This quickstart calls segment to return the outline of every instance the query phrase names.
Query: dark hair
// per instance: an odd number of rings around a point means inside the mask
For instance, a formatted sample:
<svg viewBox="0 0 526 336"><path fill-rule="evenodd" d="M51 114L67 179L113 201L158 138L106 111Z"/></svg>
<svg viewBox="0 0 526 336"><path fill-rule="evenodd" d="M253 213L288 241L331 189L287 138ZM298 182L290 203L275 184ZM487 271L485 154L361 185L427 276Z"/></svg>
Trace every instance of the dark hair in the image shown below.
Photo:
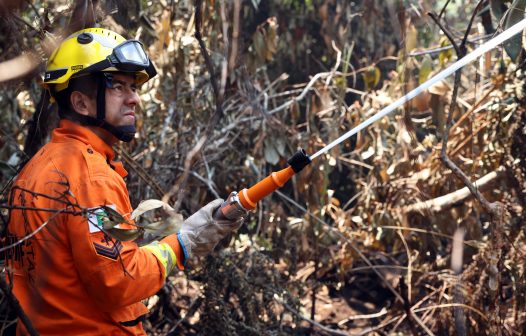
<svg viewBox="0 0 526 336"><path fill-rule="evenodd" d="M71 92L78 91L86 95L91 98L96 98L97 90L97 80L96 75L90 74L85 76L75 78L71 78L66 89L54 93L54 97L57 103L60 118L66 118L68 113L75 112L71 104L70 99Z"/></svg>

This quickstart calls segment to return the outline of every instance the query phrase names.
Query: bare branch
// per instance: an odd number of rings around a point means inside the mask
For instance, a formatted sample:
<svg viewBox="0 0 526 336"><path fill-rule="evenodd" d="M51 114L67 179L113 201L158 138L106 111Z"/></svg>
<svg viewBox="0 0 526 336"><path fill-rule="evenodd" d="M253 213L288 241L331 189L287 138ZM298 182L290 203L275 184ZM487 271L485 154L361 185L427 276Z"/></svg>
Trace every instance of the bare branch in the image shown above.
<svg viewBox="0 0 526 336"><path fill-rule="evenodd" d="M214 128L219 122L223 115L223 110L222 106L224 99L224 95L220 92L213 68L212 63L205 44L202 38L201 30L202 26L202 15L201 11L202 5L202 0L196 0L195 5L195 36L199 44L201 52L204 58L210 76L210 80L215 97L216 108L214 113L210 119L207 125L204 133L193 148L188 154L185 160L184 168L185 170L182 175L167 194L163 195L163 201L168 202L170 198L174 195L177 190L179 191L176 203L174 207L175 211L178 211L180 205L185 191L185 187L191 166L194 161L196 154L200 152L211 134Z"/></svg>
<svg viewBox="0 0 526 336"><path fill-rule="evenodd" d="M432 212L439 212L449 208L454 205L465 200L474 195L467 186L446 195L422 202L412 204L407 206L402 209L402 213L419 212L429 211ZM493 181L500 177L504 174L505 170L502 166L495 170L497 171L490 172L473 183L478 191L481 192L487 189Z"/></svg>
<svg viewBox="0 0 526 336"><path fill-rule="evenodd" d="M452 121L452 116L456 107L456 102L461 76L461 68L455 74L453 93L451 99L447 120L443 132L442 145L440 157L443 162L464 184L484 208L491 216L491 224L492 239L490 239L488 267L486 272L489 274L492 285L490 285L491 295L493 298L490 309L496 310L490 317L490 328L489 332L492 334L501 334L501 330L502 322L500 318L500 306L496 303L500 289L500 274L499 269L503 268L502 253L502 241L501 224L504 211L503 207L497 202L493 203L488 202L477 187L473 185L467 175L448 157L447 152L448 139ZM432 14L430 15L448 38L453 45L459 59L463 57L466 53L466 40L474 20L485 0L480 0L473 13L460 46L457 45L451 33L445 27L441 25L439 18ZM465 333L465 315L464 311L460 309L456 309L454 313L457 330ZM455 304L462 304L463 296L455 295L455 300L461 300Z"/></svg>
<svg viewBox="0 0 526 336"><path fill-rule="evenodd" d="M452 122L452 117L457 104L456 103L458 91L460 85L461 73L461 68L455 73L454 86L446 124L443 132L441 154L441 158L444 163L466 186L475 197L490 214L494 214L496 210L494 205L490 204L471 182L467 175L447 156L447 148L449 133ZM460 45L457 45L452 35L447 28L441 24L438 17L434 13L429 13L429 15L441 29L451 42L456 52L459 59L465 55L466 51L465 44L474 19L484 0L481 0L478 4L470 20L464 37Z"/></svg>
<svg viewBox="0 0 526 336"><path fill-rule="evenodd" d="M24 325L29 335L34 336L38 336L39 334L33 325L31 321L27 315L26 315L17 298L14 296L10 287L6 282L5 278L2 276L0 276L0 289L4 294L6 296L8 301L11 308L13 308L16 314L20 320Z"/></svg>
<svg viewBox="0 0 526 336"><path fill-rule="evenodd" d="M444 5L439 15L438 19L442 18L444 14L446 9L450 2L450 0L447 0L447 1Z"/></svg>
<svg viewBox="0 0 526 336"><path fill-rule="evenodd" d="M303 315L295 310L282 300L276 295L273 296L274 300L285 307L286 309L301 319L306 321L312 325L323 330L324 331L332 335L337 335L346 336L349 334L348 333L332 329L325 326Z"/></svg>

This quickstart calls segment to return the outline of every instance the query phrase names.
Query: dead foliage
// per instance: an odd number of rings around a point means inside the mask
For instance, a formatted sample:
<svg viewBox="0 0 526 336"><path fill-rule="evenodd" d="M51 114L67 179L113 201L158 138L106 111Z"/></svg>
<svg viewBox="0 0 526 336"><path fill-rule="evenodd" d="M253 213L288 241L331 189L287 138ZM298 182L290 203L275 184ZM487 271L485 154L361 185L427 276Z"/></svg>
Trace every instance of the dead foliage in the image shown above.
<svg viewBox="0 0 526 336"><path fill-rule="evenodd" d="M406 105L399 113L383 119L314 162L284 188L259 204L239 233L208 258L193 263L189 270L169 278L165 287L147 302L151 310L146 327L151 335L181 334L222 335L334 334L373 335L396 334L452 334L461 329L468 335L518 335L526 332L525 270L524 191L526 187L525 76L520 51L498 48L463 69L451 125L446 125L454 83L452 78L440 82ZM127 183L134 206L144 199L163 198L187 216L214 197L225 197L232 191L247 187L283 165L299 146L312 154L456 60L447 39L440 36L440 30L424 13L429 10L446 15L448 27L460 38L477 3L437 5L427 0L406 8L401 2L349 1L204 1L201 31L215 72L210 76L195 37L195 10L192 2L90 2L90 18L122 34L145 42L160 74L143 88L136 141L117 148L130 173ZM43 1L14 8L10 4L0 23L1 61L14 60L29 51L42 58L36 69L25 67L19 78L2 84L0 156L3 185L14 175L17 166L45 140L55 120L35 77L52 45L61 39L71 13L84 2L68 3L61 1ZM449 128L447 155L473 181L488 201L502 203L504 211L493 219L439 158L445 126ZM480 44L503 17L499 10L517 5L491 0L491 18L483 13L468 35L468 52ZM224 96L223 114L201 147L197 147L216 106L211 80L215 80Z"/></svg>

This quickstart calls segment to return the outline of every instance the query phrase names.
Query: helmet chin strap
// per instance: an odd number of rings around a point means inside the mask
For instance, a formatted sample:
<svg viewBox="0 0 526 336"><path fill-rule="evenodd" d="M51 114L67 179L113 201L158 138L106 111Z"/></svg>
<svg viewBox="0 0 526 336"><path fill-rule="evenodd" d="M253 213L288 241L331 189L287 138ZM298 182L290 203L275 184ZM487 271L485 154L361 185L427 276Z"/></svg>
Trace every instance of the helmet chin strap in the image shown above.
<svg viewBox="0 0 526 336"><path fill-rule="evenodd" d="M103 120L102 121L96 118L89 116L83 115L75 112L71 112L66 114L61 114L60 117L71 120L77 122L82 125L89 126L93 126L98 127L104 129L109 132L113 135L118 139L124 142L129 142L133 139L136 132L136 128L135 125L130 125L115 127Z"/></svg>
<svg viewBox="0 0 526 336"><path fill-rule="evenodd" d="M119 126L115 127L104 121L104 124L100 127L106 130L111 133L120 140L124 142L129 142L133 140L136 132L136 129L135 125L129 125Z"/></svg>

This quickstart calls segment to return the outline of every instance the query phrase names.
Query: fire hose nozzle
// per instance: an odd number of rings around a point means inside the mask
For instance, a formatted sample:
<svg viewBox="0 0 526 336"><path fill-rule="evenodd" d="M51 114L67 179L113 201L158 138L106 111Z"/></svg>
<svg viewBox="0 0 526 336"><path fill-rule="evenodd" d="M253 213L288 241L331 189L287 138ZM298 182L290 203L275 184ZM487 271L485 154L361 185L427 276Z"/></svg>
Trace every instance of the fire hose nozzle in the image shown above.
<svg viewBox="0 0 526 336"><path fill-rule="evenodd" d="M232 191L228 197L225 201L217 211L217 216L221 216L221 217L229 219L234 220L241 217L246 215L247 211L240 203L238 194L236 191Z"/></svg>
<svg viewBox="0 0 526 336"><path fill-rule="evenodd" d="M230 219L234 219L243 216L247 212L256 208L256 204L262 199L284 185L296 173L312 162L310 158L302 148L287 161L289 165L287 168L272 173L264 179L249 188L245 188L238 193L231 193L228 198L218 210L216 213L217 216L223 216Z"/></svg>
<svg viewBox="0 0 526 336"><path fill-rule="evenodd" d="M308 165L312 162L311 158L307 155L304 149L299 149L287 162L291 167L294 171L296 173L300 172L304 167Z"/></svg>

